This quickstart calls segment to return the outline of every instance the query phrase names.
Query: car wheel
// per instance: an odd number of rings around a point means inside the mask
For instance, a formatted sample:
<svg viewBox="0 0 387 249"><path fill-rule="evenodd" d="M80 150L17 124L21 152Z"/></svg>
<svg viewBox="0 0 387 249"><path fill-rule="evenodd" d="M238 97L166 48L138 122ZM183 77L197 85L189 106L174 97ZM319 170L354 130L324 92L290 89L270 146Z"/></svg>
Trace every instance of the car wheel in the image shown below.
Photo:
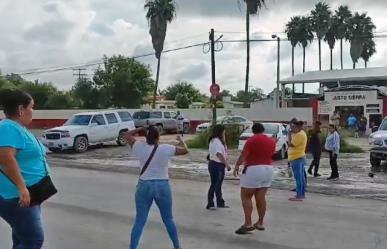
<svg viewBox="0 0 387 249"><path fill-rule="evenodd" d="M118 137L117 140L117 144L120 146L125 146L127 145L127 141L123 135L123 132L120 132Z"/></svg>
<svg viewBox="0 0 387 249"><path fill-rule="evenodd" d="M88 139L84 136L78 136L80 137L76 137L74 143L74 148L75 152L79 153L83 153L83 152L87 151L88 147Z"/></svg>
<svg viewBox="0 0 387 249"><path fill-rule="evenodd" d="M372 166L373 167L380 167L381 165L381 159L378 159L372 156L372 153L370 156L370 163Z"/></svg>

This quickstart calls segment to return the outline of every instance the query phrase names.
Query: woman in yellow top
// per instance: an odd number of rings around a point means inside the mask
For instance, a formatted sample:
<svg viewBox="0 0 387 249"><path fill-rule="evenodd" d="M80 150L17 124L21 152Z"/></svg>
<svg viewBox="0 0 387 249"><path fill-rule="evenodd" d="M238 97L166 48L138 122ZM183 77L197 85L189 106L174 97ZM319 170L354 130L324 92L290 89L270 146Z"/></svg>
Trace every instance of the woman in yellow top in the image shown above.
<svg viewBox="0 0 387 249"><path fill-rule="evenodd" d="M288 160L292 169L294 177L296 181L296 193L297 193L295 197L289 198L289 201L302 201L305 197L306 180L305 175L305 166L306 162L305 157L305 152L307 144L307 137L306 133L302 129L303 125L303 121L292 120L289 141Z"/></svg>

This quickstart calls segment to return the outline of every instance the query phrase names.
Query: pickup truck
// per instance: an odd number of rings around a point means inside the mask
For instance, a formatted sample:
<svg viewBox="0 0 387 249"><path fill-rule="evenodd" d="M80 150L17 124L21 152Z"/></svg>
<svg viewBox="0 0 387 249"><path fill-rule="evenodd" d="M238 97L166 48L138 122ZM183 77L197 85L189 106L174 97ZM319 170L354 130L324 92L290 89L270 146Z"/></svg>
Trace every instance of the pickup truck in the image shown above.
<svg viewBox="0 0 387 249"><path fill-rule="evenodd" d="M107 111L79 113L74 115L62 126L47 130L42 134L42 142L49 150L55 152L63 150L72 149L79 153L87 151L89 145L97 144L101 144L105 142L116 141L118 145L123 146L127 143L123 136L123 132L135 129L134 122L131 115L128 111L122 110L115 111L111 110Z"/></svg>
<svg viewBox="0 0 387 249"><path fill-rule="evenodd" d="M387 160L387 118L384 118L378 130L370 135L369 140L370 144L374 146L370 149L370 162L373 167L378 167L381 165L381 161L383 161Z"/></svg>
<svg viewBox="0 0 387 249"><path fill-rule="evenodd" d="M136 128L143 127L150 125L156 126L160 133L169 132L177 132L183 129L184 133L188 133L190 126L190 121L180 115L176 112L172 111L140 111L133 113L133 117Z"/></svg>

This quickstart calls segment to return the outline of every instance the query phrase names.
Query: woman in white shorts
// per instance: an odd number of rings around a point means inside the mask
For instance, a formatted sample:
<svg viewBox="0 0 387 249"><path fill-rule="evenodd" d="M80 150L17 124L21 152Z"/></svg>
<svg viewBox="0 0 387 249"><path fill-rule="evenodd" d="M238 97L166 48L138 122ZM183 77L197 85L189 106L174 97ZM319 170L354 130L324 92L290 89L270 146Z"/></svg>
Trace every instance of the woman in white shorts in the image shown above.
<svg viewBox="0 0 387 249"><path fill-rule="evenodd" d="M240 165L244 165L243 173L240 178L241 193L241 197L245 218L245 223L235 232L238 234L247 234L256 229L261 231L265 230L264 225L264 219L266 212L266 194L268 189L271 185L274 173L272 165L272 159L275 152L275 148L276 140L265 135L264 134L264 127L260 122L253 125L252 129L254 136L247 140L243 150L235 166L234 175L238 177ZM252 221L253 203L251 198L255 197L258 214L259 218L257 222L253 224Z"/></svg>

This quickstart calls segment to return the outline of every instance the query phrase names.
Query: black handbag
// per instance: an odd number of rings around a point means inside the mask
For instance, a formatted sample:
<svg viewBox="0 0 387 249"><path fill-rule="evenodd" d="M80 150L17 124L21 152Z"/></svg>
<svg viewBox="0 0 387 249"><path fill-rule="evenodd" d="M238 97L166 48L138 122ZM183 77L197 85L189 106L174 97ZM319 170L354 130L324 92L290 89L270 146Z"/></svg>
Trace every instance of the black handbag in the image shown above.
<svg viewBox="0 0 387 249"><path fill-rule="evenodd" d="M58 192L54 184L53 183L51 178L48 173L46 161L44 160L43 160L45 172L45 177L37 183L31 186L27 186L28 191L29 189L30 197L30 203L29 207L35 206L36 205L40 205L45 201L54 195ZM14 184L16 185L1 169L0 172ZM36 137L36 139L42 153L44 155L43 150L40 143Z"/></svg>

